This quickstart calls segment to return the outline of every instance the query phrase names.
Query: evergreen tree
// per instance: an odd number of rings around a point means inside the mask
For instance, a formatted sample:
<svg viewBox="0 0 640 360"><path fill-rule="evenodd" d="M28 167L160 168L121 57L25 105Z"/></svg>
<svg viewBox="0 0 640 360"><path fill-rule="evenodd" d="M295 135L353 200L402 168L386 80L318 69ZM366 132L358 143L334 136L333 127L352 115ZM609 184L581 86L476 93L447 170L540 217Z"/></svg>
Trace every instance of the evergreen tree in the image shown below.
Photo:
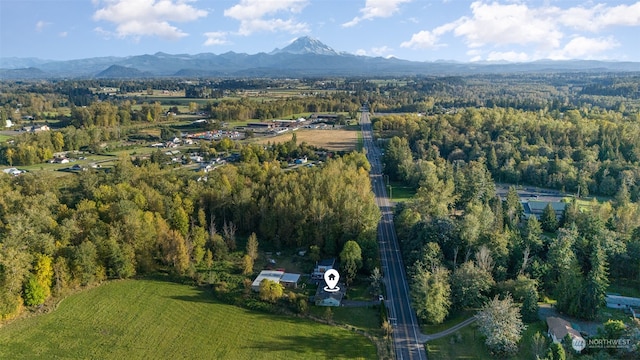
<svg viewBox="0 0 640 360"><path fill-rule="evenodd" d="M551 343L551 344L548 350L547 355L545 359L552 360L565 360L566 358L566 353L561 343Z"/></svg>
<svg viewBox="0 0 640 360"><path fill-rule="evenodd" d="M591 320L595 318L599 309L605 305L605 295L608 284L608 271L605 253L600 244L596 242L592 251L590 258L591 269L586 277L584 289L580 301L582 310L580 313L583 318Z"/></svg>
<svg viewBox="0 0 640 360"><path fill-rule="evenodd" d="M498 166L498 161L496 153L495 148L494 146L491 146L487 161L487 166L489 170L495 173L498 169L499 165Z"/></svg>
<svg viewBox="0 0 640 360"><path fill-rule="evenodd" d="M525 247L530 247L534 255L542 248L542 241L541 237L542 233L542 229L540 223L535 216L530 216L527 220L523 230L523 235L522 239Z"/></svg>
<svg viewBox="0 0 640 360"><path fill-rule="evenodd" d="M515 187L511 186L508 191L505 203L505 211L506 221L510 228L515 229L524 215L524 208L522 204L519 196Z"/></svg>
<svg viewBox="0 0 640 360"><path fill-rule="evenodd" d="M573 316L578 316L581 310L580 301L581 291L583 283L583 278L579 264L573 249L574 244L578 238L576 226L572 226L568 229L561 229L556 240L551 243L548 254L548 261L552 270L550 275L551 283L555 284L553 291L557 300L556 308L560 311Z"/></svg>
<svg viewBox="0 0 640 360"><path fill-rule="evenodd" d="M563 212L561 222L561 226L566 227L570 226L578 222L579 214L580 216L580 211L576 199L574 199L569 203L567 204Z"/></svg>
<svg viewBox="0 0 640 360"><path fill-rule="evenodd" d="M500 197L496 196L493 201L493 207L492 205L494 216L494 222L493 226L494 232L502 232L504 229L504 216L503 203Z"/></svg>
<svg viewBox="0 0 640 360"><path fill-rule="evenodd" d="M556 231L558 226L558 222L556 214L551 204L549 202L546 207L545 207L541 216L542 229L547 232L552 232L552 233Z"/></svg>
<svg viewBox="0 0 640 360"><path fill-rule="evenodd" d="M523 321L530 323L538 320L538 312L539 308L538 303L538 293L535 288L528 290L525 294L522 304L521 313Z"/></svg>

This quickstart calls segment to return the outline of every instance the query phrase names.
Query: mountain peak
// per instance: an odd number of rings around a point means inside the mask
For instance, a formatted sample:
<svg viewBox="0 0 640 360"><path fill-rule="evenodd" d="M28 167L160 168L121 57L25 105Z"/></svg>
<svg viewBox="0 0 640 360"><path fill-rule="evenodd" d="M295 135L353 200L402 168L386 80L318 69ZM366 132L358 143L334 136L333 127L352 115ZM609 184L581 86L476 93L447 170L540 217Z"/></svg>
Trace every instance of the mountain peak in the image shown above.
<svg viewBox="0 0 640 360"><path fill-rule="evenodd" d="M284 53L295 54L305 54L328 55L340 55L335 50L316 39L306 36L295 39L295 40L289 45L282 49L276 49L270 53L273 54Z"/></svg>

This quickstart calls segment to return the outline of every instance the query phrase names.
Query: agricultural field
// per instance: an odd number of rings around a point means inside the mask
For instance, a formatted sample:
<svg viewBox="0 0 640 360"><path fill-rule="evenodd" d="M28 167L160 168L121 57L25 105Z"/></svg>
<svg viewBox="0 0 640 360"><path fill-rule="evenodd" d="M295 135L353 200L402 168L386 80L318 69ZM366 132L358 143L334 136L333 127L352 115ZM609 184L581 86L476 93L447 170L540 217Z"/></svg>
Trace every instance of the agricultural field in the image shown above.
<svg viewBox="0 0 640 360"><path fill-rule="evenodd" d="M331 130L299 130L295 132L298 144L299 143L305 142L311 145L327 149L333 151L347 151L356 150L358 142L358 135L359 131L347 129L333 129ZM256 141L256 143L260 144L285 142L290 140L292 136L292 132L287 132L287 133L273 137L262 138Z"/></svg>
<svg viewBox="0 0 640 360"><path fill-rule="evenodd" d="M45 358L151 359L164 358L186 358L197 359L212 358L255 359L303 359L376 358L375 346L364 337L344 329L295 318L254 312L217 302L209 290L155 279L151 280L129 280L115 281L68 297L51 313L23 318L0 328L0 358L22 359Z"/></svg>

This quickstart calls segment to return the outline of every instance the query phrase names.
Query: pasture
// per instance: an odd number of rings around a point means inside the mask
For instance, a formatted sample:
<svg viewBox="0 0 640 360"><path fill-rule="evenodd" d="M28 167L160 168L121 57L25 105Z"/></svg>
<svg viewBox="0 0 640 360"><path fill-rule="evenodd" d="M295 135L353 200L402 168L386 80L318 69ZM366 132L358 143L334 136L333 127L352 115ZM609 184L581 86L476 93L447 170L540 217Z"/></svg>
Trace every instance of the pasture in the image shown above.
<svg viewBox="0 0 640 360"><path fill-rule="evenodd" d="M19 319L0 328L0 358L22 359L45 358L147 359L301 359L376 358L375 346L366 338L341 328L321 324L298 318L260 313L217 302L210 290L158 280L131 280L115 281L68 297L51 313Z"/></svg>

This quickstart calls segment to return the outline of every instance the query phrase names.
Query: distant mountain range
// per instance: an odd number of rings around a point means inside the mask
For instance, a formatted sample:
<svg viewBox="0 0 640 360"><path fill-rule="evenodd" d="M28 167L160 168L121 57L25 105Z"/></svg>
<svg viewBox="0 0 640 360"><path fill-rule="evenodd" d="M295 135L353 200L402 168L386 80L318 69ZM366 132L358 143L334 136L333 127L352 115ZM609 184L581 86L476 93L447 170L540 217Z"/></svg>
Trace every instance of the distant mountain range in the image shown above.
<svg viewBox="0 0 640 360"><path fill-rule="evenodd" d="M221 54L203 53L194 55L182 54L175 55L159 52L155 54L124 57L103 57L61 61L56 61L33 58L0 58L0 79L86 78L139 78L162 77L298 77L321 76L373 76L432 75L436 74L457 75L480 73L549 72L565 72L569 71L594 72L640 71L640 63L636 62L591 61L587 60L553 61L548 60L524 63L463 63L442 61L432 62L420 62L389 58L361 56L337 51L317 40L309 37L300 37L283 49L276 49L269 53L250 54L230 52Z"/></svg>

